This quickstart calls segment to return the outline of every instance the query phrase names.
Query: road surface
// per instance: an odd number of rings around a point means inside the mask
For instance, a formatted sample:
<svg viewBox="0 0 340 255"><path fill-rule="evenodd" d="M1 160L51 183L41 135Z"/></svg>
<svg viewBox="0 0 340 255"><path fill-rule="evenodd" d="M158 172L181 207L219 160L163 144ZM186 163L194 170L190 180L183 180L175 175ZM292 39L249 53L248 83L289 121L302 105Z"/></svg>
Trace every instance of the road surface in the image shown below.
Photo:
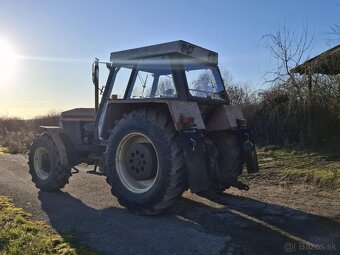
<svg viewBox="0 0 340 255"><path fill-rule="evenodd" d="M48 221L54 230L62 234L73 233L79 241L94 250L107 254L247 254L340 254L340 223L325 218L282 206L263 202L226 193L221 201L211 201L186 192L183 197L167 214L160 216L137 216L123 209L111 194L103 176L85 173L90 168L86 166L80 166L80 172L72 176L68 185L61 192L53 193L42 192L35 188L28 173L27 157L23 155L0 155L0 195L10 196L16 205L23 208L31 213L35 219Z"/></svg>

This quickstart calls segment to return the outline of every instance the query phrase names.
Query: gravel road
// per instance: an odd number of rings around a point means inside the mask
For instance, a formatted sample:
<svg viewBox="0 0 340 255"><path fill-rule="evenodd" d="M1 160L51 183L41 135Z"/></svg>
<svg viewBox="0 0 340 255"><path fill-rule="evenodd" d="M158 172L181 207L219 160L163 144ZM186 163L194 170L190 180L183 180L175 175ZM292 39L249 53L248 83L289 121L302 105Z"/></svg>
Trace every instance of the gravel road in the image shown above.
<svg viewBox="0 0 340 255"><path fill-rule="evenodd" d="M0 195L10 196L16 205L23 208L31 213L35 219L47 221L58 232L62 234L72 233L77 236L78 240L92 249L107 254L259 254L340 254L340 223L323 217L306 213L302 211L233 194L227 192L220 201L211 201L186 192L183 197L167 214L160 216L137 216L130 213L120 206L115 198L111 194L103 176L85 173L91 168L83 165L79 166L80 172L72 176L68 185L61 192L53 193L42 192L35 188L28 173L27 159L25 155L0 155Z"/></svg>

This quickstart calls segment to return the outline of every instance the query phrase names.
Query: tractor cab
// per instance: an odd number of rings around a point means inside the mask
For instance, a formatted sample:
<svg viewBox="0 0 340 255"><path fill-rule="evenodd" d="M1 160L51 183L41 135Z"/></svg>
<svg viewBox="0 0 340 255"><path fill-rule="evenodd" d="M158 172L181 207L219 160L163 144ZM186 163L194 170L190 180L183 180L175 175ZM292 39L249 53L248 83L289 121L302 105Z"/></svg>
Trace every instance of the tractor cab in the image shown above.
<svg viewBox="0 0 340 255"><path fill-rule="evenodd" d="M126 100L139 99L166 99L189 100L198 100L215 101L221 103L228 103L226 94L221 75L217 66L218 62L218 54L214 52L183 41L173 42L111 53L111 63L106 65L110 70L110 74L101 100L106 101L110 99L122 99ZM96 60L93 64L93 84L98 87L99 61Z"/></svg>

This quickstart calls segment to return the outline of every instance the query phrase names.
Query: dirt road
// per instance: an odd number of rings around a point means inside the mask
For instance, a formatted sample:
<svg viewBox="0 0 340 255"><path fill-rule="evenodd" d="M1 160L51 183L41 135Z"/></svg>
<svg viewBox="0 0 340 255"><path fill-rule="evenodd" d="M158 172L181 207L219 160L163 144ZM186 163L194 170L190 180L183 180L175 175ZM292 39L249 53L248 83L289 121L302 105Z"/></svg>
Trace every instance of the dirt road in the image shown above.
<svg viewBox="0 0 340 255"><path fill-rule="evenodd" d="M16 205L32 213L35 219L46 220L59 234L71 233L77 236L78 240L93 249L108 254L271 254L340 254L340 223L336 221L288 207L244 197L237 191L225 194L221 201L211 201L191 194L187 192L171 211L165 215L153 217L137 216L128 212L118 204L116 200L110 193L104 177L100 176L87 174L88 167L80 166L80 173L73 175L68 185L62 192L52 193L41 192L35 188L28 173L27 158L23 155L0 155L0 195L6 195L12 197Z"/></svg>

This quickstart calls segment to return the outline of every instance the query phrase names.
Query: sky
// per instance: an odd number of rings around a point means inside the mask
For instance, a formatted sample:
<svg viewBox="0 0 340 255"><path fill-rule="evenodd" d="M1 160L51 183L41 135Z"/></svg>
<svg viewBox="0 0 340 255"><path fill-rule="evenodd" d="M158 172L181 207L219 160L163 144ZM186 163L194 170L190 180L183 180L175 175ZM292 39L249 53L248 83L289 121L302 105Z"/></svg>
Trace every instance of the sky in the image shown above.
<svg viewBox="0 0 340 255"><path fill-rule="evenodd" d="M314 56L335 45L329 39L330 26L340 23L340 0L287 0L283 1L263 0L204 0L139 0L96 0L0 0L0 116L31 118L51 112L58 112L77 107L92 107L94 103L94 90L91 80L91 63L96 56L103 61L109 61L110 52L177 40L185 40L219 53L219 65L222 70L227 70L232 76L235 82L246 83L254 89L264 88L269 85L264 83L264 74L274 68L276 63L261 39L265 34L274 33L284 26L297 35L307 26L310 35L314 35L310 56ZM106 71L102 67L100 84L105 85Z"/></svg>

